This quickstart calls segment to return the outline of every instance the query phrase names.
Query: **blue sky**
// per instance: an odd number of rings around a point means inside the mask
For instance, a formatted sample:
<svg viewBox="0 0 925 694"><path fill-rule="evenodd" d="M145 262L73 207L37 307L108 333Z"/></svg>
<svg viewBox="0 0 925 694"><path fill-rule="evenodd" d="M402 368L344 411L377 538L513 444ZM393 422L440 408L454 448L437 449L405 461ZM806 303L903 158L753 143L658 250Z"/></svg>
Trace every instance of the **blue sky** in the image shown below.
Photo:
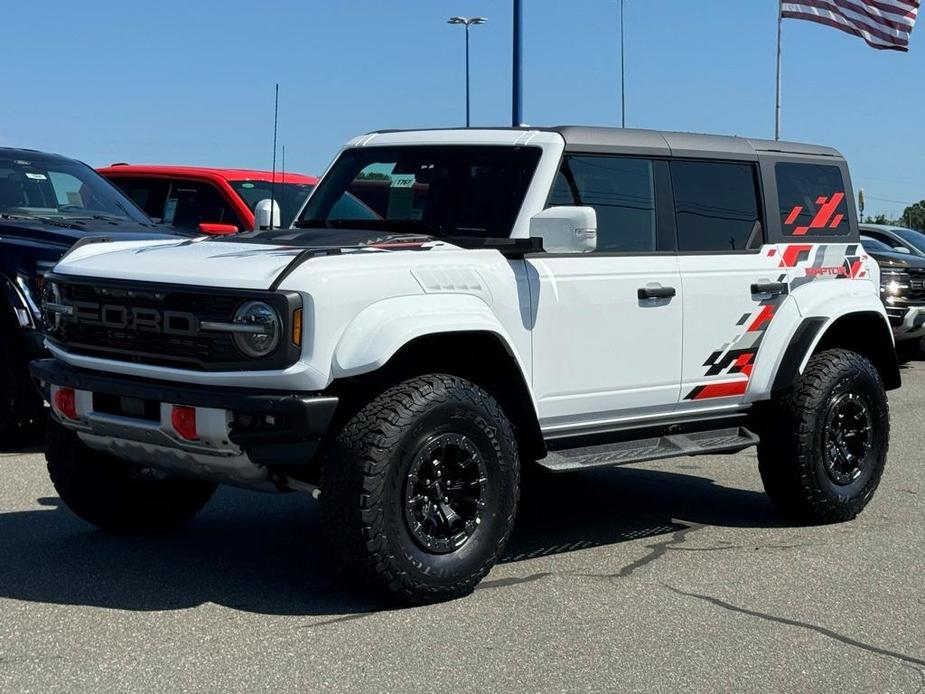
<svg viewBox="0 0 925 694"><path fill-rule="evenodd" d="M271 163L273 83L280 82L280 142L287 147L287 169L319 173L346 139L370 129L460 125L464 117L463 29L444 23L451 14L486 15L490 23L472 29L473 125L509 125L511 6L510 0L161 0L153 2L45 0L41 3L4 3L0 122L0 144L58 151L97 166L118 161L269 168ZM836 146L850 159L856 186L866 189L868 212L900 213L907 202L925 198L925 159L921 126L925 109L925 27L914 33L909 54L875 51L856 38L813 24L787 19L784 26L783 137ZM776 0L626 0L627 126L772 137L773 130ZM619 124L618 2L614 0L525 0L525 120L532 124Z"/></svg>

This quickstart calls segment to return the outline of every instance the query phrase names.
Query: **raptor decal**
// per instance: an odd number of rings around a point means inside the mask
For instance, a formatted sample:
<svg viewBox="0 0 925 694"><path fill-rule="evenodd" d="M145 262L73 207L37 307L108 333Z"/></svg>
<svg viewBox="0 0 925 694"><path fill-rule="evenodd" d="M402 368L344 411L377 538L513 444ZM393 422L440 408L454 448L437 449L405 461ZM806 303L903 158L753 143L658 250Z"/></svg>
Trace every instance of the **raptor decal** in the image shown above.
<svg viewBox="0 0 925 694"><path fill-rule="evenodd" d="M734 324L741 331L730 341L711 353L704 362L704 377L730 376L730 380L714 381L694 387L684 396L684 400L698 400L742 395L746 392L760 345L778 309L792 291L810 282L829 279L864 279L869 277L868 264L870 260L859 243L849 244L788 244L781 247L773 246L765 248L764 255L769 258L779 258L778 268L784 271L775 281L789 283L789 291L757 302L753 310L740 316Z"/></svg>

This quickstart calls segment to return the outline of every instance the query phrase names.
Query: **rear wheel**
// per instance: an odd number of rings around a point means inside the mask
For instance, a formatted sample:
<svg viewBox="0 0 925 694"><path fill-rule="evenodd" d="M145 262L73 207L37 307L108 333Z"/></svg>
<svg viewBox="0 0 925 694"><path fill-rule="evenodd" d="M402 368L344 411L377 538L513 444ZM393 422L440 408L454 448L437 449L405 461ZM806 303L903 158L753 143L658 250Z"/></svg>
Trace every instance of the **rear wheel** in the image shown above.
<svg viewBox="0 0 925 694"><path fill-rule="evenodd" d="M874 366L863 356L847 350L830 349L813 356L796 384L774 400L758 448L759 468L766 491L774 504L793 520L820 523L838 522L852 519L867 505L877 488L885 465L889 434L888 405L882 382Z"/></svg>
<svg viewBox="0 0 925 694"><path fill-rule="evenodd" d="M343 571L404 602L421 603L450 599L468 594L498 560L512 529L519 495L519 458L511 426L495 399L476 385L455 376L433 374L409 380L382 393L357 413L342 429L325 461L321 499L327 537Z"/></svg>
<svg viewBox="0 0 925 694"><path fill-rule="evenodd" d="M46 457L49 474L56 490L64 503L78 516L89 523L111 532L139 532L166 529L180 526L194 516L210 499L216 488L215 483L170 476L89 448L73 433L54 421L50 421L47 428Z"/></svg>

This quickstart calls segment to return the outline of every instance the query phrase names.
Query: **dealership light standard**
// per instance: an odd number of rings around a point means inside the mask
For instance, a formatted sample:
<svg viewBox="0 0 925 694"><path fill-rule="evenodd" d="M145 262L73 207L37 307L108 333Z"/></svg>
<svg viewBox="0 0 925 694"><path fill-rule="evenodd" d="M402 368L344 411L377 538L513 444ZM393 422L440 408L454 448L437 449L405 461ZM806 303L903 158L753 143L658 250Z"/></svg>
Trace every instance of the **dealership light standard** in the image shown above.
<svg viewBox="0 0 925 694"><path fill-rule="evenodd" d="M470 26L483 24L487 22L486 17L474 17L470 18L458 16L454 16L449 19L447 23L465 26L465 49L466 71L466 127L470 127L470 102L469 69L469 30Z"/></svg>

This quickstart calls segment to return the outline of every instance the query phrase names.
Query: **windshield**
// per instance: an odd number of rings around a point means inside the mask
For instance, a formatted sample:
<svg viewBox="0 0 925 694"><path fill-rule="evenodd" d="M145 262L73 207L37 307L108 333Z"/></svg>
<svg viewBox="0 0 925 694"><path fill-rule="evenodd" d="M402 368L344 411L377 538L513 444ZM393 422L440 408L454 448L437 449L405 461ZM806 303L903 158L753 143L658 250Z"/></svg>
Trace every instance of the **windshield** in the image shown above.
<svg viewBox="0 0 925 694"><path fill-rule="evenodd" d="M413 232L420 231L438 237L454 236L500 238L509 237L542 151L536 147L427 145L418 146L357 148L345 151L321 182L296 224L299 228L347 228Z"/></svg>
<svg viewBox="0 0 925 694"><path fill-rule="evenodd" d="M114 221L131 221L143 224L151 224L150 220L130 201L111 184L89 167L74 160L38 157L34 159L20 158L0 155L0 215L70 220L91 219L110 219Z"/></svg>
<svg viewBox="0 0 925 694"><path fill-rule="evenodd" d="M895 249L894 249L885 243L876 239L862 235L860 238L863 248L869 252L895 252Z"/></svg>
<svg viewBox="0 0 925 694"><path fill-rule="evenodd" d="M925 234L916 230L906 229L894 229L893 231L907 243L912 246L917 250L921 252L925 252Z"/></svg>
<svg viewBox="0 0 925 694"><path fill-rule="evenodd" d="M262 200L271 198L271 192L275 201L279 204L281 216L280 222L283 227L290 227L297 213L314 187L314 185L305 183L283 183L278 180L274 185L269 181L262 181L248 180L246 181L231 181L230 184L238 196L243 200L250 210L254 212L257 204Z"/></svg>

